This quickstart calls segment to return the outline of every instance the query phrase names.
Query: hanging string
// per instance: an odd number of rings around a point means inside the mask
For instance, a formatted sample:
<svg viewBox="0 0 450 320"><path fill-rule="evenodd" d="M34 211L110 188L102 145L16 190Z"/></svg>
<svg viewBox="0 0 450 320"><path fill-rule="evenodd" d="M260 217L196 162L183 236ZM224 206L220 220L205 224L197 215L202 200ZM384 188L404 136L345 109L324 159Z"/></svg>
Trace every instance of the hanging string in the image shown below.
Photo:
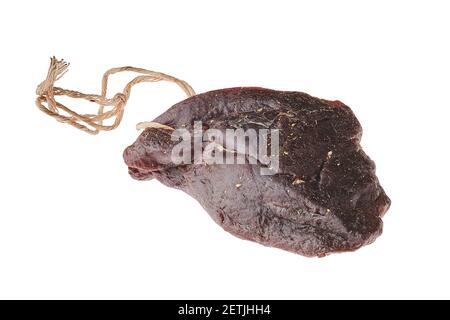
<svg viewBox="0 0 450 320"><path fill-rule="evenodd" d="M117 128L121 121L123 116L125 106L129 98L133 86L143 82L151 82L166 81L175 83L185 92L188 97L195 95L193 88L186 82L169 75L162 73L134 67L127 67L113 68L105 72L102 79L102 89L100 95L94 94L86 94L76 91L59 88L54 86L55 82L59 80L68 70L69 63L52 57L46 79L37 87L36 92L38 96L36 100L37 107L43 112L59 121L73 126L87 133L95 135L102 131L108 131ZM98 110L96 114L80 114L55 100L55 96L66 96L77 99L85 99L98 105ZM141 74L129 82L125 87L121 93L117 93L111 98L106 98L109 76L121 72L135 72ZM173 129L164 125L152 122L145 122L138 124L137 128L156 127L166 127L166 129ZM103 121L108 119L115 119L111 125L104 125ZM111 107L109 111L105 111L105 107Z"/></svg>

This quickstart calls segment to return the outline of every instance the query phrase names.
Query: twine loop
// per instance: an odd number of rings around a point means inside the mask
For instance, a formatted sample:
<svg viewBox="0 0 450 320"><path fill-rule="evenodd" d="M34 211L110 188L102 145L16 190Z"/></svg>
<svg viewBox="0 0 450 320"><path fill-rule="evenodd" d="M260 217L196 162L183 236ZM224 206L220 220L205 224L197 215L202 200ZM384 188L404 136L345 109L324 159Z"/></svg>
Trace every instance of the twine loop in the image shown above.
<svg viewBox="0 0 450 320"><path fill-rule="evenodd" d="M96 94L85 94L77 91L54 87L55 82L57 81L68 71L69 63L63 60L58 60L52 56L46 79L37 86L36 93L37 94L36 103L37 107L43 112L61 122L66 123L89 134L97 134L101 131L109 131L115 129L120 123L122 119L125 106L130 96L131 90L133 86L142 82L151 82L166 81L175 83L185 92L188 97L195 95L193 88L186 82L166 74L140 68L130 67L129 66L110 69L104 73L102 80L102 90L100 95ZM120 72L133 72L141 74L129 82L125 87L122 92L117 93L110 99L106 97L109 76ZM56 101L55 96L67 96L76 99L83 99L98 104L98 110L96 114L87 114L79 113ZM111 125L104 125L103 121L109 119L115 119ZM148 122L148 123L158 127L159 124ZM108 111L105 111L105 107L110 107Z"/></svg>

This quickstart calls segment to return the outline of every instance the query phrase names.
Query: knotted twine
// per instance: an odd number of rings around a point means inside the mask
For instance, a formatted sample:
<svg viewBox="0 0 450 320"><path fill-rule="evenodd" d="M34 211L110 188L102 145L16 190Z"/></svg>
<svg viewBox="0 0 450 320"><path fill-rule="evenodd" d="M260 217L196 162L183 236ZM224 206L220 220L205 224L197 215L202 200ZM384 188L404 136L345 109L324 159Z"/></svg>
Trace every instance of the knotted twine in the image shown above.
<svg viewBox="0 0 450 320"><path fill-rule="evenodd" d="M125 106L129 98L133 86L142 82L153 82L166 81L175 83L185 92L188 97L195 95L193 88L186 82L166 74L149 70L129 66L110 69L104 73L102 80L102 89L100 95L94 94L86 94L73 90L69 90L54 86L55 82L59 80L68 70L69 63L52 57L46 79L37 87L36 92L38 96L36 100L37 107L43 112L59 121L73 126L87 133L95 135L102 131L109 131L117 128L121 121L123 116ZM66 96L77 99L84 99L99 105L97 114L80 114L55 100L55 96ZM142 74L136 77L127 84L121 93L117 93L111 98L106 98L109 76L121 72L134 72ZM137 128L156 127L174 130L172 128L164 125L152 122L142 122L137 125ZM114 119L113 124L104 126L103 121L108 119ZM107 106L112 106L111 110L105 111ZM60 114L62 111L69 115Z"/></svg>

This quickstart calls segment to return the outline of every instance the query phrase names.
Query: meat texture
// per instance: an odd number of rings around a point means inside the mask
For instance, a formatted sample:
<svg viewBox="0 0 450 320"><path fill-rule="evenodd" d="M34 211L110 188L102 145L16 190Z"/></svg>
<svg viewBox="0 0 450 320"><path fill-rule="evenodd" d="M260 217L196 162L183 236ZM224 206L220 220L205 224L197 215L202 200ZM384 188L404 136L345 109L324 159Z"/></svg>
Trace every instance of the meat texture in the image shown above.
<svg viewBox="0 0 450 320"><path fill-rule="evenodd" d="M238 237L307 256L324 256L336 252L353 251L374 241L382 232L382 217L390 206L390 201L380 185L375 173L375 164L360 148L361 126L349 107L338 101L329 101L298 92L287 92L258 88L234 88L213 91L197 95L180 102L153 121L172 128L186 128L192 132L194 121L202 121L204 127L222 130L229 128L279 129L279 171L271 176L261 174L262 163L230 164L176 164L171 161L171 150L175 143L170 137L171 131L163 127L146 128L134 143L125 150L124 157L131 176L140 180L157 179L165 185L182 190L196 199L223 229Z"/></svg>

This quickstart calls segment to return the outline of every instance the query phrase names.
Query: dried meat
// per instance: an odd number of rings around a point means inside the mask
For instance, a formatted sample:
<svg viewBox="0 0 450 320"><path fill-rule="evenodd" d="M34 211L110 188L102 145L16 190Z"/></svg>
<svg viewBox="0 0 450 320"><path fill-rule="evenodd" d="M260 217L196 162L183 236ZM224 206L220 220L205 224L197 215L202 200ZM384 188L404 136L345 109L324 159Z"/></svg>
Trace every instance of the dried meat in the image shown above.
<svg viewBox="0 0 450 320"><path fill-rule="evenodd" d="M178 103L153 121L163 126L146 128L134 143L125 150L124 157L131 176L140 180L156 179L166 185L183 191L195 198L223 229L240 238L279 248L307 256L324 256L336 252L353 251L374 241L382 232L382 218L391 204L375 174L375 163L361 150L360 141L362 130L360 124L349 107L338 101L330 101L313 97L302 92L287 92L258 88L230 88L196 95ZM184 128L192 133L195 121L201 121L203 126L223 131L228 128L278 129L279 135L279 167L277 173L271 175L261 174L262 163L228 164L174 164L170 156L175 143L166 128Z"/></svg>

